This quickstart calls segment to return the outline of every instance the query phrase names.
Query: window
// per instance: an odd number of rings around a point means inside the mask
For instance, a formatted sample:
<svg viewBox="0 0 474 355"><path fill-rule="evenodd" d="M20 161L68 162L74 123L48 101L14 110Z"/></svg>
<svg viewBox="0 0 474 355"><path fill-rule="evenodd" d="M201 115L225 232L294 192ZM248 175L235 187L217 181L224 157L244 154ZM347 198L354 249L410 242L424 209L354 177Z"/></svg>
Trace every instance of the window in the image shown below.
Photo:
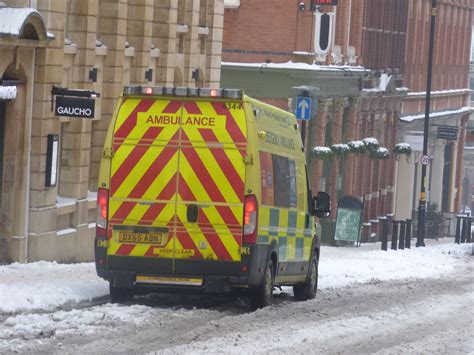
<svg viewBox="0 0 474 355"><path fill-rule="evenodd" d="M281 207L293 208L297 206L297 190L296 167L295 161L289 159L285 157L268 153L260 152L261 172L262 204L267 205Z"/></svg>
<svg viewBox="0 0 474 355"><path fill-rule="evenodd" d="M471 61L474 62L474 26L473 26L471 34Z"/></svg>

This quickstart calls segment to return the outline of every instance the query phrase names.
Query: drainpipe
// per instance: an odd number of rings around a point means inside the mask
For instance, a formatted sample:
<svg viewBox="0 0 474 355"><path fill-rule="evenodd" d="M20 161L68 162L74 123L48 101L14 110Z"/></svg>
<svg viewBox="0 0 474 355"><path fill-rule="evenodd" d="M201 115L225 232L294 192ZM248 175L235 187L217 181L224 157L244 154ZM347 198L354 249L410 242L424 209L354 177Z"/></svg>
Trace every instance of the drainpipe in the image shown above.
<svg viewBox="0 0 474 355"><path fill-rule="evenodd" d="M24 255L25 257L25 263L28 263L29 255L28 249L29 245L29 212L30 182L30 176L31 150L32 128L32 120L33 98L34 79L35 67L35 63L36 49L37 48L33 49L32 67L32 74L30 79L27 83L27 92L30 96L29 104L28 121L28 126L27 151L26 178L25 206L26 210L24 221L25 245Z"/></svg>

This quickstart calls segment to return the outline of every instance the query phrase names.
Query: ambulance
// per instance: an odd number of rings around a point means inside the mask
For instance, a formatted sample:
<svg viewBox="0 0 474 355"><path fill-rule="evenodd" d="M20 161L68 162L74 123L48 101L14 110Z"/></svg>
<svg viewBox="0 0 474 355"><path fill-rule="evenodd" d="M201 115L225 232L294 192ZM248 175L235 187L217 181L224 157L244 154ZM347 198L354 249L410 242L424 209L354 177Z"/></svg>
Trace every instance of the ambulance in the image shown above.
<svg viewBox="0 0 474 355"><path fill-rule="evenodd" d="M294 115L246 96L242 90L170 87L126 86L116 106L106 137L100 169L97 203L97 219L95 245L95 262L98 275L110 282L110 295L113 302L129 302L137 293L165 291L216 293L244 291L254 308L268 306L272 301L274 286L293 285L295 299L302 300L314 298L317 290L318 265L321 242L315 232L315 217L327 217L330 212L329 195L320 191L315 198L311 193L299 129Z"/></svg>

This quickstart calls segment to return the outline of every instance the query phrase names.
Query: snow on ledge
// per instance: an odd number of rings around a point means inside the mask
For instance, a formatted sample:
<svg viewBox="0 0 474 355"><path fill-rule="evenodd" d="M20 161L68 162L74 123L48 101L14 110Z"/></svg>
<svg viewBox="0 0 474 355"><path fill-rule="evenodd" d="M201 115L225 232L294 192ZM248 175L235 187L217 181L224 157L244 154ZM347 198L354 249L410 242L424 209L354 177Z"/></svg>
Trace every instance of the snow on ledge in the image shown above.
<svg viewBox="0 0 474 355"><path fill-rule="evenodd" d="M471 90L468 88L462 88L460 89L454 89L435 91L431 91L431 96L436 95L454 94L458 94L469 93ZM406 95L409 96L424 96L426 95L426 91L421 91L423 92L410 92Z"/></svg>
<svg viewBox="0 0 474 355"><path fill-rule="evenodd" d="M430 118L433 118L446 116L471 112L472 108L467 106L466 106L456 110L449 110L434 112L430 113ZM426 114L422 113L421 114L413 115L409 115L400 117L400 120L406 122L411 122L417 120L422 119L426 116L424 115Z"/></svg>
<svg viewBox="0 0 474 355"><path fill-rule="evenodd" d="M71 234L77 232L77 229L71 228L65 228L67 229L58 230L57 232L57 236L63 236Z"/></svg>
<svg viewBox="0 0 474 355"><path fill-rule="evenodd" d="M229 62L222 62L221 65L230 67L231 66L239 67L256 68L283 69L305 70L316 71L334 71L338 70L347 71L360 71L364 72L366 69L360 66L334 65L322 65L302 63L297 63L290 61L283 63L251 63Z"/></svg>

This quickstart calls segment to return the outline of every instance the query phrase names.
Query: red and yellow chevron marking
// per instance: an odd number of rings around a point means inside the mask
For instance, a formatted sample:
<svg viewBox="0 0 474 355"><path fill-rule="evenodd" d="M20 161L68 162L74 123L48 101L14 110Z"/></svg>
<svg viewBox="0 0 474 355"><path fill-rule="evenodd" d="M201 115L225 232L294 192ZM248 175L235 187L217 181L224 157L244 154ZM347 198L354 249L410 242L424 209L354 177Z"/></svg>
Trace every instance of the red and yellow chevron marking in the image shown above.
<svg viewBox="0 0 474 355"><path fill-rule="evenodd" d="M214 102L136 99L128 99L122 105L115 125L113 146L115 152L111 168L111 197L109 205L109 255L239 261L241 244L245 167L243 159L246 153L246 124L243 110L229 110L225 102ZM167 243L163 246L143 244L119 243L117 234L112 231L115 225L146 226L167 227L169 231ZM190 203L199 206L198 223L188 223L187 210Z"/></svg>

